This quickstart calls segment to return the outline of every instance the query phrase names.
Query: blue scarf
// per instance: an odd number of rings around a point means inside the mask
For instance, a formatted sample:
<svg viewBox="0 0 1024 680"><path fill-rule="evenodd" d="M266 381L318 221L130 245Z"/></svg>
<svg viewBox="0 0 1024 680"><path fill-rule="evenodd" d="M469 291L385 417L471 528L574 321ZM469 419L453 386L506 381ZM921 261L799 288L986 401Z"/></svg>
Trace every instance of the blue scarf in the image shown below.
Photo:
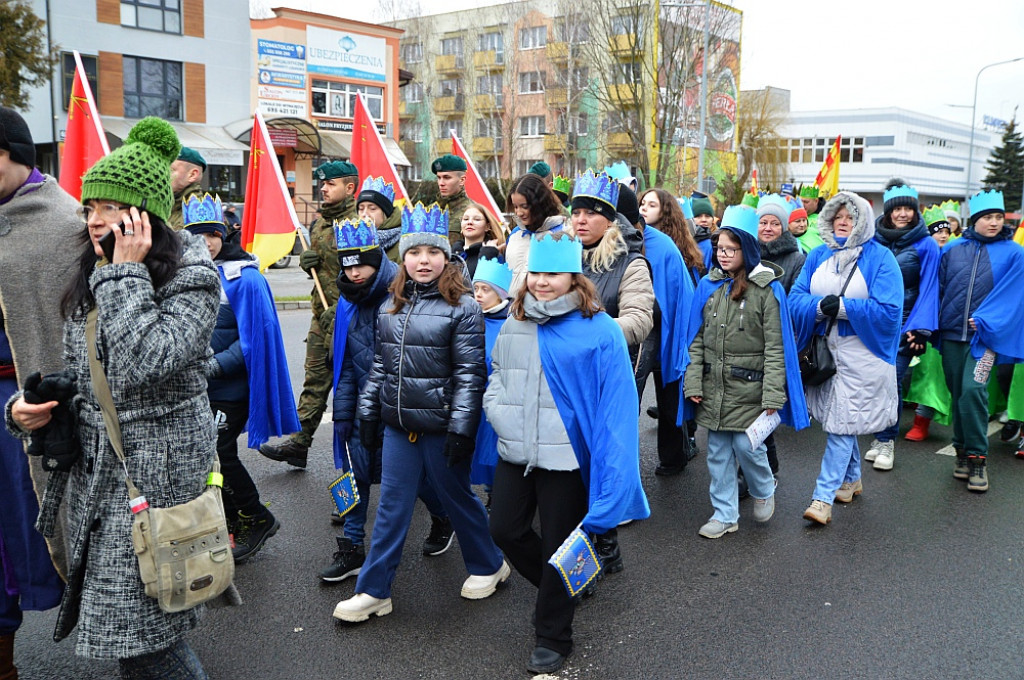
<svg viewBox="0 0 1024 680"><path fill-rule="evenodd" d="M576 311L538 326L538 339L542 368L580 467L581 476L588 489L588 511L583 520L583 526L587 531L600 534L609 531L626 519L645 519L651 514L641 483L639 465L638 399L635 381L624 336L618 324L603 311L588 320Z"/></svg>
<svg viewBox="0 0 1024 680"><path fill-rule="evenodd" d="M237 320L240 342L247 369L249 389L249 416L246 426L248 433L248 446L255 450L272 436L281 436L300 430L292 389L284 344L271 290L266 280L255 267L242 267L239 277L227 280L222 268L218 267L222 286Z"/></svg>
<svg viewBox="0 0 1024 680"><path fill-rule="evenodd" d="M674 383L682 378L687 357L686 328L688 313L692 303L694 287L678 248L669 236L648 225L644 229L645 254L652 268L654 293L661 312L661 324L660 333L661 349L660 357L663 384Z"/></svg>

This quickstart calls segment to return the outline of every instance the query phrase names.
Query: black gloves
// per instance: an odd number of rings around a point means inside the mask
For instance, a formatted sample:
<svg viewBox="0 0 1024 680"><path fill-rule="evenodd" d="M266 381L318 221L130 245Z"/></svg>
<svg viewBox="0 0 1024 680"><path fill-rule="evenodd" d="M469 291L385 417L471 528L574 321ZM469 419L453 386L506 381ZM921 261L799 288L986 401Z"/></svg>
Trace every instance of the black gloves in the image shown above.
<svg viewBox="0 0 1024 680"><path fill-rule="evenodd" d="M840 298L835 295L828 295L821 300L819 304L822 314L829 317L836 318L840 309Z"/></svg>
<svg viewBox="0 0 1024 680"><path fill-rule="evenodd" d="M927 343L931 334L927 331L918 330L908 331L905 335L905 345L904 352L911 357L923 355L927 349Z"/></svg>
<svg viewBox="0 0 1024 680"><path fill-rule="evenodd" d="M450 468L460 464L467 463L471 460L475 447L475 439L454 433L449 432L447 438L444 449L444 454L447 461L447 467Z"/></svg>
<svg viewBox="0 0 1024 680"><path fill-rule="evenodd" d="M369 453L374 453L380 448L382 443L379 431L379 422L375 420L359 420L359 432L360 442L364 448Z"/></svg>
<svg viewBox="0 0 1024 680"><path fill-rule="evenodd" d="M353 424L351 421L343 420L334 421L334 432L337 439L344 445L351 436L353 428Z"/></svg>
<svg viewBox="0 0 1024 680"><path fill-rule="evenodd" d="M28 449L29 455L42 456L43 468L48 471L68 471L80 455L75 416L69 405L77 392L76 376L68 370L43 376L37 372L30 375L25 381L23 396L26 402L36 405L56 400L59 404L52 409L50 423L32 433Z"/></svg>
<svg viewBox="0 0 1024 680"><path fill-rule="evenodd" d="M320 258L318 252L310 248L305 250L300 254L299 261L299 265L302 270L308 273L312 269L320 266Z"/></svg>

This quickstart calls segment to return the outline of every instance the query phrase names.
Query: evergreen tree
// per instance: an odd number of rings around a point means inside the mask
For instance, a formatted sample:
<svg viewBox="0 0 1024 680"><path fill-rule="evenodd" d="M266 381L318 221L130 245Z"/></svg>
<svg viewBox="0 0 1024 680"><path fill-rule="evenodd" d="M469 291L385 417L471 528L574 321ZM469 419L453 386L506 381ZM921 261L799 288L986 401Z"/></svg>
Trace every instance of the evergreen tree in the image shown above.
<svg viewBox="0 0 1024 680"><path fill-rule="evenodd" d="M50 80L52 71L57 59L57 48L47 49L47 40L44 21L33 12L32 4L27 0L0 0L0 104L16 109L27 109L30 89L47 85Z"/></svg>
<svg viewBox="0 0 1024 680"><path fill-rule="evenodd" d="M1022 192L1024 185L1024 138L1018 129L1015 116L1006 127L999 146L994 149L986 165L987 174L983 182L985 188L1003 192L1005 204L1008 211L1014 211L1021 206Z"/></svg>

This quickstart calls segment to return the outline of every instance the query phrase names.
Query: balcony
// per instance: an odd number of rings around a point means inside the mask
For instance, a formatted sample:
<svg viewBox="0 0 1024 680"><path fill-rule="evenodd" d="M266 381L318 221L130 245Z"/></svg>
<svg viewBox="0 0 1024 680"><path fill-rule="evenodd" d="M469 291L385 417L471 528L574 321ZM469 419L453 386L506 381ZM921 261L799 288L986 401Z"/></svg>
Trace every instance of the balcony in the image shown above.
<svg viewBox="0 0 1024 680"><path fill-rule="evenodd" d="M434 111L439 115L444 116L462 112L464 109L464 95L459 94L453 96L439 97L434 100Z"/></svg>
<svg viewBox="0 0 1024 680"><path fill-rule="evenodd" d="M492 95L494 94L477 94L474 99L474 110L478 113L496 113L502 111L504 106L502 94Z"/></svg>
<svg viewBox="0 0 1024 680"><path fill-rule="evenodd" d="M464 58L462 54L452 54L448 55L439 55L435 57L435 71L440 74L446 73L459 72L464 69Z"/></svg>
<svg viewBox="0 0 1024 680"><path fill-rule="evenodd" d="M635 85L626 83L614 84L608 86L608 96L613 106L620 107L628 107L635 108L638 104L638 92Z"/></svg>
<svg viewBox="0 0 1024 680"><path fill-rule="evenodd" d="M546 103L548 107L563 107L567 105L568 101L568 95L567 88L563 87L548 87L546 90Z"/></svg>
<svg viewBox="0 0 1024 680"><path fill-rule="evenodd" d="M420 102L413 102L399 101L399 116L402 118L410 118L414 117L419 109Z"/></svg>
<svg viewBox="0 0 1024 680"><path fill-rule="evenodd" d="M406 157L411 159L416 156L417 142L412 140L399 140L399 146Z"/></svg>
<svg viewBox="0 0 1024 680"><path fill-rule="evenodd" d="M612 54L618 57L633 57L641 51L641 47L635 34L618 34L609 36L609 49Z"/></svg>
<svg viewBox="0 0 1024 680"><path fill-rule="evenodd" d="M489 51L475 52L473 56L473 60L474 68L479 71L492 72L503 71L505 67L505 53L493 50L487 50Z"/></svg>
<svg viewBox="0 0 1024 680"><path fill-rule="evenodd" d="M613 132L606 135L606 144L608 152L613 154L619 152L626 153L633 149L634 144L628 132Z"/></svg>
<svg viewBox="0 0 1024 680"><path fill-rule="evenodd" d="M452 153L453 144L451 138L447 139L437 139L434 143L434 148L435 156L437 157Z"/></svg>
<svg viewBox="0 0 1024 680"><path fill-rule="evenodd" d="M555 63L563 63L568 61L569 49L569 44L566 42L548 42L546 46L546 55L548 60Z"/></svg>
<svg viewBox="0 0 1024 680"><path fill-rule="evenodd" d="M547 134L544 139L544 151L551 154L564 155L568 148L568 142L567 135L563 134Z"/></svg>
<svg viewBox="0 0 1024 680"><path fill-rule="evenodd" d="M472 151L475 156L493 156L501 153L503 149L503 139L500 137L495 138L491 137L474 137L472 141Z"/></svg>

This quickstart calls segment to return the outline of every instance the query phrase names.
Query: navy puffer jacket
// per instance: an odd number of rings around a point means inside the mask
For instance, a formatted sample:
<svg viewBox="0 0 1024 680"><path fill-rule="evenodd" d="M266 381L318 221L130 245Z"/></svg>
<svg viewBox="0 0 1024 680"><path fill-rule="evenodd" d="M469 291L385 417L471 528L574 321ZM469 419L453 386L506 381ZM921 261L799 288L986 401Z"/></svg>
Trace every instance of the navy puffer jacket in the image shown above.
<svg viewBox="0 0 1024 680"><path fill-rule="evenodd" d="M216 377L208 377L208 396L211 402L247 402L249 397L248 374L241 346L237 319L222 289L216 322L210 342L216 360L220 367ZM225 243L215 263L225 274L228 278L235 278L240 275L239 270L244 267L254 267L258 269L258 263L235 243Z"/></svg>
<svg viewBox="0 0 1024 680"><path fill-rule="evenodd" d="M964 231L962 238L948 244L943 250L943 255L940 263L939 280L941 301L939 321L942 340L968 342L975 332L969 330L967 322L994 287L993 267L987 245L997 241L1011 240L1013 229L1007 225L1000 234L990 238L980 237L972 227Z"/></svg>
<svg viewBox="0 0 1024 680"><path fill-rule="evenodd" d="M409 301L398 313L390 313L393 303L390 297L382 305L377 322L376 348L372 370L360 395L358 413L359 420L380 421L389 426L413 433L454 433L469 438L475 438L482 410L482 397L486 381L484 321L480 307L470 295L464 293L456 306L449 305L439 293L436 280L429 284L406 283L405 293Z"/></svg>
<svg viewBox="0 0 1024 680"><path fill-rule="evenodd" d="M876 231L875 240L889 249L896 258L902 275L904 286L904 302L901 323L905 323L918 300L921 284L921 261L920 252L916 244L923 239L930 239L930 232L920 216L916 225L897 231L882 224L883 216L876 218ZM909 330L935 330L929 328Z"/></svg>

